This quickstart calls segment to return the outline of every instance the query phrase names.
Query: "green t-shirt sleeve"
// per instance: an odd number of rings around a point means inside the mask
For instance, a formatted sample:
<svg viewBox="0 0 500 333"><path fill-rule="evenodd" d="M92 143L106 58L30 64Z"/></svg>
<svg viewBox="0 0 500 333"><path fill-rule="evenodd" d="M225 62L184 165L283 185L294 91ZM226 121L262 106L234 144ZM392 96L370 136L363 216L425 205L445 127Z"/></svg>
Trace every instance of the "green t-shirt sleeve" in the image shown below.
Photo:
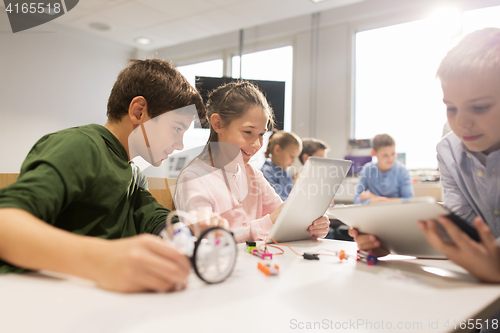
<svg viewBox="0 0 500 333"><path fill-rule="evenodd" d="M83 134L75 133L68 135L61 133L56 133L44 137L36 143L23 163L18 180L9 186L0 190L0 208L10 207L22 209L30 213L36 217L53 225L59 213L71 203L81 198L86 189L92 186L99 169L100 161L97 147L90 138ZM85 168L85 173L77 171Z"/></svg>
<svg viewBox="0 0 500 333"><path fill-rule="evenodd" d="M137 233L145 233L158 234L165 225L167 216L171 211L160 205L157 201L151 194L148 189L147 177L142 172L139 167L132 162L131 164L134 181L135 181L139 189L137 200L135 201L134 220Z"/></svg>
<svg viewBox="0 0 500 333"><path fill-rule="evenodd" d="M71 136L56 134L46 136L39 140L31 150L23 163L20 174L16 182L0 190L0 208L18 208L26 211L38 218L53 225L61 210L73 201L81 196L85 189L91 186L93 180L91 176L97 174L100 162L96 147L86 135L77 135ZM9 273L18 273L26 270L4 262L0 260L0 274ZM82 168L89 168L88 172L84 174L76 172Z"/></svg>
<svg viewBox="0 0 500 333"><path fill-rule="evenodd" d="M134 212L134 219L136 226L137 233L146 233L157 234L165 225L167 216L171 211L160 205L147 189L141 188L138 194L138 198L136 202L136 208Z"/></svg>

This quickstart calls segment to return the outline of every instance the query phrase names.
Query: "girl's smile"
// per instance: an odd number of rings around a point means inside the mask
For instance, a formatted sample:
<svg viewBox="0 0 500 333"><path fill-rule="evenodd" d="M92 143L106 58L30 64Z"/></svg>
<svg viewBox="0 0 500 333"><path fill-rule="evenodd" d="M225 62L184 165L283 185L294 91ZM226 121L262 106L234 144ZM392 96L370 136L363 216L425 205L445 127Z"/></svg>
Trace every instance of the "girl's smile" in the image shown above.
<svg viewBox="0 0 500 333"><path fill-rule="evenodd" d="M234 120L229 124L224 124L218 114L213 114L211 118L212 126L217 133L219 142L227 142L236 144L241 150L244 163L246 164L250 159L263 145L263 137L267 130L268 118L260 106L251 105L241 117Z"/></svg>

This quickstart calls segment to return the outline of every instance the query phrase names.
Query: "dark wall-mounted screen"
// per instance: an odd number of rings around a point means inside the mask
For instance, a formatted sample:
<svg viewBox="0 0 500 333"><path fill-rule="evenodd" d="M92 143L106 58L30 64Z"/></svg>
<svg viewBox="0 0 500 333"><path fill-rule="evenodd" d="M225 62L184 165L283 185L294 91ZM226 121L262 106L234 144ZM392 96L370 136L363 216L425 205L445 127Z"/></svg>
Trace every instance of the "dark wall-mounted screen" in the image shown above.
<svg viewBox="0 0 500 333"><path fill-rule="evenodd" d="M283 130L284 116L285 90L285 82L283 81L250 80L243 80L251 82L259 87L266 97L269 103L274 111L276 120L276 128L279 130ZM229 82L242 80L237 78L223 77L219 78L196 76L196 88L200 93L206 105L208 98L208 93L222 85Z"/></svg>

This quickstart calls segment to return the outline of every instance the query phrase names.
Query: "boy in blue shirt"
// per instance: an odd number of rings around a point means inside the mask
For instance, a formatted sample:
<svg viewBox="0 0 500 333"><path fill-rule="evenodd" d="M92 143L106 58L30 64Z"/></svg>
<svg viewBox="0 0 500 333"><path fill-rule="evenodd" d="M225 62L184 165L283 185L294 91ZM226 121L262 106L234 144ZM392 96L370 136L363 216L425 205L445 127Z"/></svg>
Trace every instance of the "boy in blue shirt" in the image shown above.
<svg viewBox="0 0 500 333"><path fill-rule="evenodd" d="M364 165L360 173L359 183L357 187L354 202L356 204L363 204L380 202L385 201L396 201L402 199L408 199L413 197L413 190L410 176L404 165L396 161L395 148L395 142L392 137L386 134L380 134L375 136L372 142L372 146L371 155L377 157L377 163L371 162Z"/></svg>

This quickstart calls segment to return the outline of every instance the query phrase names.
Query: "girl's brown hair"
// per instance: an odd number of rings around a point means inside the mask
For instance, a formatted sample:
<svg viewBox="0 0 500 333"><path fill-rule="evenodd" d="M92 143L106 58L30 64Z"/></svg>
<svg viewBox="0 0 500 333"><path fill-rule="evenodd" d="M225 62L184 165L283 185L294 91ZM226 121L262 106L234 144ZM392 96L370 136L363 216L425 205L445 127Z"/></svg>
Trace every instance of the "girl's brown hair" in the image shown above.
<svg viewBox="0 0 500 333"><path fill-rule="evenodd" d="M268 119L268 130L273 130L275 121L274 113L261 90L255 85L247 81L237 81L228 83L219 87L210 93L208 97L207 108L207 112L208 120L214 114L218 114L222 120L223 126L228 126L234 120L243 116L250 107L255 106L261 107ZM210 133L209 142L218 142L218 136L210 123Z"/></svg>
<svg viewBox="0 0 500 333"><path fill-rule="evenodd" d="M300 138L295 134L291 132L290 133L283 131L276 131L270 136L268 145L265 154L265 158L269 158L273 151L275 146L277 145L284 149L292 144L299 146L299 150L302 150L302 142Z"/></svg>

